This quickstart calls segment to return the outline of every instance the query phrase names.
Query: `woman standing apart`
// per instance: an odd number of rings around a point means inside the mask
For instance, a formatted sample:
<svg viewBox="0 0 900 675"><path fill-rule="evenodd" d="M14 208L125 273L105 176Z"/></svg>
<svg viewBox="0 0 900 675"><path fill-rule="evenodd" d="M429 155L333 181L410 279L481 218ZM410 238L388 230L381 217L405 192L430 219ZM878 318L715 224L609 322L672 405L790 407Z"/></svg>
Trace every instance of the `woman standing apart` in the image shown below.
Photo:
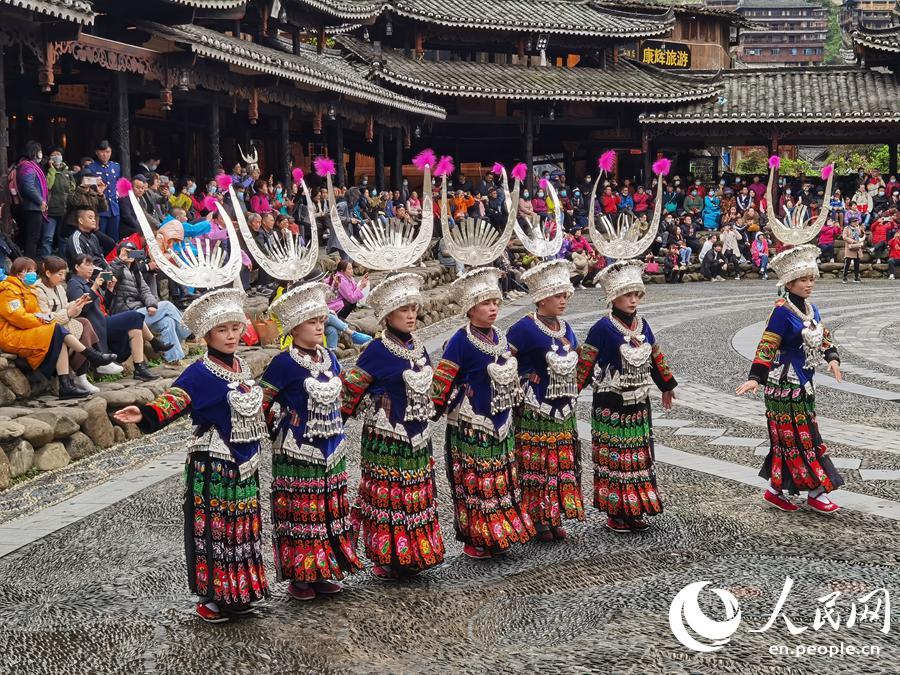
<svg viewBox="0 0 900 675"><path fill-rule="evenodd" d="M167 391L147 405L125 407L113 415L118 422L139 424L144 433L156 431L189 412L196 431L188 449L184 503L186 556L189 588L199 598L195 609L202 620L214 623L228 621L229 615L249 613L252 603L269 596L262 551L258 468L260 460L260 441L266 431L262 411L263 391L254 381L249 366L235 353L246 327L243 291L219 288L190 303L182 318L196 336L203 336L208 353L187 367Z"/></svg>
<svg viewBox="0 0 900 675"><path fill-rule="evenodd" d="M369 398L362 430L361 478L354 516L361 527L366 557L374 562L373 573L380 578L394 578L416 574L442 562L445 550L438 519L431 433L431 423L435 413L430 394L433 370L423 343L415 334L417 312L423 301L421 294L422 277L411 272L390 276L373 288L368 300L384 330L381 336L368 343L355 365L343 374L343 414L350 417L358 412L363 398Z"/></svg>
<svg viewBox="0 0 900 675"><path fill-rule="evenodd" d="M312 600L319 594L333 594L342 591L340 580L362 567L354 549L347 492L347 473L344 432L340 409L340 366L335 356L322 345L328 307L326 303L327 285L312 281L296 287L278 298L270 307L285 332L292 336L292 346L272 359L262 378L265 395L264 409L273 439L273 478L271 498L276 569L279 581L289 580L288 594L296 600ZM276 419L272 409L274 403L279 403L280 411Z"/></svg>
<svg viewBox="0 0 900 675"><path fill-rule="evenodd" d="M813 380L816 367L826 362L828 369L839 383L842 379L839 357L828 330L823 326L818 308L809 301L818 273L817 259L819 247L804 244L780 253L771 260L770 267L776 272L788 291L787 296L777 301L758 346L748 380L736 389L736 394L755 393L762 384L764 388L766 415L771 447L759 475L771 483L764 496L765 500L783 511L796 511L799 507L783 495L783 489L796 496L802 490L808 491L807 505L815 511L831 513L839 509L826 495L844 483L833 465L817 426Z"/></svg>
<svg viewBox="0 0 900 675"><path fill-rule="evenodd" d="M611 312L594 324L581 348L578 369L579 389L591 382L594 389L591 420L594 469L594 506L607 514L607 528L616 533L627 533L649 529L645 516L660 514L663 508L656 482L650 399L651 384L662 390L663 409L670 409L675 398L674 391L677 384L649 325L636 311L645 294L641 263L635 260L620 260L602 271L598 276Z"/></svg>
<svg viewBox="0 0 900 675"><path fill-rule="evenodd" d="M535 528L522 500L514 448L512 409L521 399L518 365L505 336L493 327L497 318L501 297L499 285L501 272L497 268L479 267L464 274L451 285L451 292L468 319L467 324L451 337L434 374L432 394L437 409L447 415L446 448L447 474L454 502L454 522L457 539L464 543L464 553L471 558L484 559L506 551L515 543L525 543L535 535Z"/></svg>
<svg viewBox="0 0 900 675"><path fill-rule="evenodd" d="M570 282L571 264L563 259L540 263L524 273L523 279L535 304L535 311L516 322L507 333L510 348L517 358L519 374L525 379L525 394L515 418L515 448L523 489L523 503L535 525L541 542L567 538L567 532L562 526L563 519L584 520L584 511L581 487L580 448L578 437L575 403L577 396L576 366L578 362L577 341L573 330L561 317L574 290Z"/></svg>

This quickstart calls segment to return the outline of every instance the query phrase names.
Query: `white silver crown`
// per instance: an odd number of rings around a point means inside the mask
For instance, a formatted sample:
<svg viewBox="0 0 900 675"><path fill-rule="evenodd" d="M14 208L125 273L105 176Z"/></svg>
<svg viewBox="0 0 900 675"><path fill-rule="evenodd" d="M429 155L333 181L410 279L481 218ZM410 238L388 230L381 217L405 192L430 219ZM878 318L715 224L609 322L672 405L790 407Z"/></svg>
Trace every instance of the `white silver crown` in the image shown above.
<svg viewBox="0 0 900 675"><path fill-rule="evenodd" d="M327 316L329 311L327 303L327 298L331 290L327 285L320 282L309 282L293 288L276 299L269 307L269 313L274 314L280 325L282 334L288 334L296 326L312 318Z"/></svg>
<svg viewBox="0 0 900 675"><path fill-rule="evenodd" d="M817 245L805 244L785 250L775 256L769 261L769 266L777 275L781 284L786 284L794 280L811 276L818 277L819 273L817 258L821 253Z"/></svg>
<svg viewBox="0 0 900 675"><path fill-rule="evenodd" d="M246 327L248 322L244 308L246 295L241 289L224 288L211 291L190 303L183 313L182 320L191 330L196 337L201 338L218 325L230 322L241 322Z"/></svg>
<svg viewBox="0 0 900 675"><path fill-rule="evenodd" d="M605 295L606 300L608 304L612 303L616 298L631 292L637 291L643 293L645 292L645 287L642 279L643 265L640 261L632 259L626 259L617 261L606 267L599 273L598 278Z"/></svg>
<svg viewBox="0 0 900 675"><path fill-rule="evenodd" d="M167 256L161 249L143 210L131 189L128 194L133 209L137 217L151 258L165 275L180 285L202 289L211 289L231 284L240 275L241 261L241 248L239 240L230 219L221 204L217 204L228 234L228 247L223 246L223 242L212 242L208 239L195 238L185 239L182 247Z"/></svg>
<svg viewBox="0 0 900 675"><path fill-rule="evenodd" d="M307 276L316 263L319 252L316 218L311 205L310 219L310 240L308 245L304 245L300 234L295 235L288 230L278 230L274 232L265 251L260 248L253 236L233 186L229 186L231 201L246 248L258 265L272 278L285 281L296 281ZM308 205L314 204L305 180L300 180L302 189ZM224 215L227 225L230 220Z"/></svg>
<svg viewBox="0 0 900 675"><path fill-rule="evenodd" d="M570 262L561 258L543 262L529 269L523 273L522 280L528 287L530 296L535 303L552 296L564 292L574 294L574 288L571 283L570 278L574 270L574 265Z"/></svg>
<svg viewBox="0 0 900 675"><path fill-rule="evenodd" d="M502 272L496 267L479 267L467 272L452 282L450 286L451 296L460 307L462 314L466 314L470 309L481 302L491 299L502 300L502 293L499 285Z"/></svg>
<svg viewBox="0 0 900 675"><path fill-rule="evenodd" d="M807 218L808 208L803 202L798 200L792 212L782 220L777 215L773 198L773 189L776 164L770 160L770 170L766 193L766 210L768 219L767 223L776 238L783 243L796 246L807 243L816 237L825 223L831 210L830 203L832 195L833 167L826 181L825 192L821 204L821 210L816 218ZM869 209L873 208L870 202Z"/></svg>
<svg viewBox="0 0 900 675"><path fill-rule="evenodd" d="M388 277L372 288L366 302L372 307L379 322L383 322L389 313L401 307L411 304L415 304L421 307L423 303L421 292L423 277L418 274L408 272L393 275Z"/></svg>
<svg viewBox="0 0 900 675"><path fill-rule="evenodd" d="M551 181L542 181L541 187L547 190L554 205L554 219L546 219L542 222L537 214L533 214L529 219L529 232L524 231L517 218L515 223L514 232L526 250L531 254L540 258L549 258L555 256L560 251L563 241L563 217L561 201ZM517 213L517 200L509 207L511 213Z"/></svg>
<svg viewBox="0 0 900 675"><path fill-rule="evenodd" d="M430 192L431 178L431 166L424 165L424 184L426 188L423 192L421 221L419 225L403 223L394 218L368 220L363 220L359 227L359 234L353 237L345 230L340 218L331 175L326 176L327 189L329 204L330 223L342 248L353 261L373 270L392 271L413 265L423 256L431 241L434 217L432 197Z"/></svg>
<svg viewBox="0 0 900 675"><path fill-rule="evenodd" d="M595 216L596 192L603 176L603 171L601 171L592 188L588 211L588 225L592 243L599 252L606 257L618 260L633 258L643 255L651 245L657 234L661 220L663 176L658 176L653 216L648 228L645 232L640 232L640 220L634 213L625 211L614 214L603 214ZM600 223L600 228L596 223L597 219Z"/></svg>

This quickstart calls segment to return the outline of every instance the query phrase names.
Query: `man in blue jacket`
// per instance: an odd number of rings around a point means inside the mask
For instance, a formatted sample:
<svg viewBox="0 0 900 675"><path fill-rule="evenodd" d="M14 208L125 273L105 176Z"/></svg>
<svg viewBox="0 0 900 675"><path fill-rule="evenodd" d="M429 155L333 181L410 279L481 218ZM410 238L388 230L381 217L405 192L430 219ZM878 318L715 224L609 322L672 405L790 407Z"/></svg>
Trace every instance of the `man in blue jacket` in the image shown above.
<svg viewBox="0 0 900 675"><path fill-rule="evenodd" d="M111 160L112 150L109 140L102 140L98 145L95 152L97 159L87 168L97 176L101 177L106 187L105 195L110 209L99 214L100 220L100 230L115 241L119 240L119 227L120 209L116 192L116 184L122 176L120 164Z"/></svg>

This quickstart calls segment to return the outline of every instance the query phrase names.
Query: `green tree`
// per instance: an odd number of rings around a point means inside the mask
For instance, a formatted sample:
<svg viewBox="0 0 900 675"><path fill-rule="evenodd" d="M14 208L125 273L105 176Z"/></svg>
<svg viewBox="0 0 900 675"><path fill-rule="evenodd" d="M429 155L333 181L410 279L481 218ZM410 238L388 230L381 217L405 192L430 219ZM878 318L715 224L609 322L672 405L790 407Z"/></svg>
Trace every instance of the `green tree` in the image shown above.
<svg viewBox="0 0 900 675"><path fill-rule="evenodd" d="M879 169L883 174L889 171L889 150L888 145L884 145L838 145L828 146L828 156L825 163L834 163L836 172L840 175L854 174L861 166L864 170Z"/></svg>
<svg viewBox="0 0 900 675"><path fill-rule="evenodd" d="M768 170L768 166L766 153L759 148L752 150L737 163L736 171L740 174L759 174L764 173Z"/></svg>
<svg viewBox="0 0 900 675"><path fill-rule="evenodd" d="M811 166L807 161L801 158L793 159L787 158L783 158L780 165L779 172L780 175L796 177L802 175L809 175L811 171Z"/></svg>
<svg viewBox="0 0 900 675"><path fill-rule="evenodd" d="M833 64L843 64L843 60L840 54L842 43L841 29L839 19L840 9L840 5L827 0L825 4L828 14L827 33L824 51L824 64L828 65Z"/></svg>

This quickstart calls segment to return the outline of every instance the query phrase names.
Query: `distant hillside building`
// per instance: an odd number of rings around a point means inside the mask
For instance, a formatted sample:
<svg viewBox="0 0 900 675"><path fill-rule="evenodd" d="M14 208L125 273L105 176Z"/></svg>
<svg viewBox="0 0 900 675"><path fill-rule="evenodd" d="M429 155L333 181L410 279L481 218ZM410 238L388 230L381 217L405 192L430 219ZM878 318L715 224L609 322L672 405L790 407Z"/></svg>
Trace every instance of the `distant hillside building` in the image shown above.
<svg viewBox="0 0 900 675"><path fill-rule="evenodd" d="M822 4L809 0L742 0L737 6L737 13L756 26L742 29L739 51L741 60L747 64L756 64L792 66L820 65L824 59L824 50L827 34L827 11Z"/></svg>

